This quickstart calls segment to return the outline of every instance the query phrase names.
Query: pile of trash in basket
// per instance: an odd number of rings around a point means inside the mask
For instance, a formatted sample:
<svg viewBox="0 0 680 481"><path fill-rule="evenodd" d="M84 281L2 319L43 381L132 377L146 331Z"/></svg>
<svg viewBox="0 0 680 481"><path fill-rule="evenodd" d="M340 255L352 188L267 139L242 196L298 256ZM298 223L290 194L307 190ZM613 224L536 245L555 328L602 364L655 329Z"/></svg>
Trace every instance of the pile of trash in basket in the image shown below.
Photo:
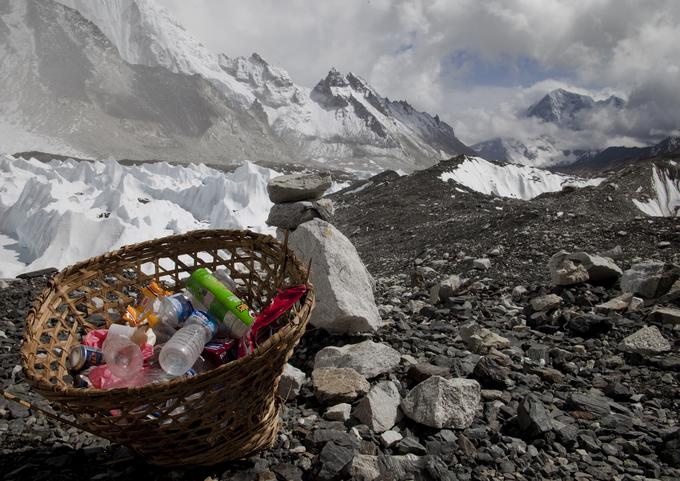
<svg viewBox="0 0 680 481"><path fill-rule="evenodd" d="M75 386L103 389L141 386L151 383L167 381L182 376L190 377L247 355L259 344L271 336L280 327L282 316L305 294L306 286L300 285L280 290L269 305L256 316L239 296L239 287L225 270L217 270L214 274L203 267L191 273L182 292L172 293L155 281L141 288L135 306L128 306L122 317L126 324L111 324L108 329L93 330L83 336L80 344L73 347L68 356L67 366L73 377Z"/></svg>

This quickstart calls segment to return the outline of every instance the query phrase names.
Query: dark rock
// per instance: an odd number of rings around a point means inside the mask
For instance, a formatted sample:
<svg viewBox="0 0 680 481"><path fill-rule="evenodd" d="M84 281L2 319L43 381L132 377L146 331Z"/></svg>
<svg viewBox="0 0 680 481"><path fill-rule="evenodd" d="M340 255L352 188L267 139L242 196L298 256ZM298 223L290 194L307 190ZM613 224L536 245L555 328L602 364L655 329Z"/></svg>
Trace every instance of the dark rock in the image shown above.
<svg viewBox="0 0 680 481"><path fill-rule="evenodd" d="M358 442L356 438L348 433L341 431L329 429L315 429L306 439L307 443L310 447L317 446L331 442L344 447L353 448L358 448Z"/></svg>
<svg viewBox="0 0 680 481"><path fill-rule="evenodd" d="M569 397L569 404L571 409L575 411L583 411L594 414L597 417L603 417L609 415L611 411L610 404L608 400L605 397L594 394L576 393L572 393Z"/></svg>
<svg viewBox="0 0 680 481"><path fill-rule="evenodd" d="M531 439L542 435L552 430L553 426L551 418L541 401L531 393L523 399L518 408L517 415L517 423L523 434L526 438Z"/></svg>
<svg viewBox="0 0 680 481"><path fill-rule="evenodd" d="M604 334L610 331L613 325L610 319L606 317L591 313L586 313L577 316L568 321L566 325L567 330L573 335L575 335L588 338Z"/></svg>
<svg viewBox="0 0 680 481"><path fill-rule="evenodd" d="M478 362L472 374L473 378L478 380L483 387L489 389L505 389L513 384L512 383L508 376L508 370L499 364L493 357L487 356L483 356Z"/></svg>
<svg viewBox="0 0 680 481"><path fill-rule="evenodd" d="M674 467L680 468L680 429L677 429L663 437L663 443L659 446L658 453L659 457L665 462Z"/></svg>
<svg viewBox="0 0 680 481"><path fill-rule="evenodd" d="M303 471L296 466L288 463L283 463L272 466L272 471L274 472L286 481L302 481Z"/></svg>
<svg viewBox="0 0 680 481"><path fill-rule="evenodd" d="M39 270L23 273L17 276L17 279L22 279L27 280L42 277L50 277L59 271L55 268L47 268Z"/></svg>
<svg viewBox="0 0 680 481"><path fill-rule="evenodd" d="M329 441L322 450L319 456L320 467L317 477L323 481L330 481L338 478L352 460L355 454L354 450L334 443Z"/></svg>
<svg viewBox="0 0 680 481"><path fill-rule="evenodd" d="M441 376L447 378L452 377L450 369L448 367L438 366L428 363L420 363L410 367L407 372L406 376L410 386L418 384L423 381L432 376Z"/></svg>
<svg viewBox="0 0 680 481"><path fill-rule="evenodd" d="M408 454L423 455L427 454L427 449L414 438L412 437L405 437L399 441L396 446L396 449L399 454Z"/></svg>

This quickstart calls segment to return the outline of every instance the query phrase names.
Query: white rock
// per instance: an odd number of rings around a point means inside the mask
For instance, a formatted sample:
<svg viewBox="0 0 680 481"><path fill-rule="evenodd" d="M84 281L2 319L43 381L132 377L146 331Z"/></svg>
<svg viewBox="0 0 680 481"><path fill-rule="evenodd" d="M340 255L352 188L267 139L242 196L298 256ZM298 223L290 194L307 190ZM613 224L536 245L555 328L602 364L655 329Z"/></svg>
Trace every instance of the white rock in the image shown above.
<svg viewBox="0 0 680 481"><path fill-rule="evenodd" d="M399 407L401 399L397 386L391 381L384 381L378 383L372 387L369 392L359 403L355 409L353 415L357 419L377 433L381 433L388 430L394 426L399 419L400 415Z"/></svg>
<svg viewBox="0 0 680 481"><path fill-rule="evenodd" d="M386 447L391 447L403 438L401 434L397 432L392 430L388 430L380 435L380 439L382 444Z"/></svg>
<svg viewBox="0 0 680 481"><path fill-rule="evenodd" d="M552 256L549 262L549 266L552 284L557 286L562 285L571 285L586 282L589 278L588 272L584 266L569 259L569 253L562 250Z"/></svg>
<svg viewBox="0 0 680 481"><path fill-rule="evenodd" d="M550 294L538 297L531 300L530 303L534 311L538 311L538 312L550 310L559 306L562 301L561 297L555 294Z"/></svg>
<svg viewBox="0 0 680 481"><path fill-rule="evenodd" d="M285 364L282 376L280 380L278 392L280 397L285 400L294 398L298 396L301 388L306 381L306 376L304 372L297 368L289 364Z"/></svg>
<svg viewBox="0 0 680 481"><path fill-rule="evenodd" d="M450 276L441 282L431 287L430 294L430 302L434 304L440 302L444 302L449 298L455 295L462 285L464 283L459 276L454 274Z"/></svg>
<svg viewBox="0 0 680 481"><path fill-rule="evenodd" d="M491 263L490 259L486 258L480 258L478 259L474 259L472 263L473 267L473 268L481 270L487 270L491 267Z"/></svg>
<svg viewBox="0 0 680 481"><path fill-rule="evenodd" d="M351 368L369 379L393 370L398 366L401 358L399 352L387 345L369 340L357 344L347 345L342 347L332 346L325 347L316 354L314 364L315 369L324 367Z"/></svg>
<svg viewBox="0 0 680 481"><path fill-rule="evenodd" d="M481 399L481 388L478 382L473 380L457 378L453 379L446 379L440 376L433 376L419 384L411 390L402 402L401 407L406 416L418 423L435 428L449 428L464 429L470 426L473 420Z"/></svg>
<svg viewBox="0 0 680 481"><path fill-rule="evenodd" d="M319 219L314 219L301 225L289 235L289 245L305 264L312 259L310 279L314 285L316 294L316 306L310 318L311 324L331 332L342 333L350 333L374 331L383 325L373 294L374 282L351 242L338 230L329 223Z"/></svg>
<svg viewBox="0 0 680 481"><path fill-rule="evenodd" d="M616 312L620 311L624 311L629 308L629 307L634 296L630 293L625 293L604 303L595 306L596 310L607 312L608 311L612 311Z"/></svg>
<svg viewBox="0 0 680 481"><path fill-rule="evenodd" d="M622 340L619 345L619 349L626 352L633 352L645 355L651 355L671 351L671 346L668 340L664 338L656 326L646 326Z"/></svg>
<svg viewBox="0 0 680 481"><path fill-rule="evenodd" d="M341 403L336 405L329 407L323 415L328 419L334 421L339 421L344 422L350 419L351 411L351 405L347 403Z"/></svg>

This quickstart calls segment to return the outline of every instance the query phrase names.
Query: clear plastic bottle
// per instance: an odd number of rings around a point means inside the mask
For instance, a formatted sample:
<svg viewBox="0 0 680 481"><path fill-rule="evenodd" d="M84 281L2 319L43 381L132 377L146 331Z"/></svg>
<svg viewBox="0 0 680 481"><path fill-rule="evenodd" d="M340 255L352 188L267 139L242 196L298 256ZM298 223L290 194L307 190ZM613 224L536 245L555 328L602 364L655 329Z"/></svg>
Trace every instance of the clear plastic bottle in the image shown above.
<svg viewBox="0 0 680 481"><path fill-rule="evenodd" d="M130 337L135 334L135 328L113 324L110 327L106 338L102 346L103 356L109 370L114 376L124 380L131 379L137 376L142 369L143 361L143 356L139 345L134 342Z"/></svg>
<svg viewBox="0 0 680 481"><path fill-rule="evenodd" d="M162 298L158 310L158 316L161 322L175 328L179 327L183 323L184 323L194 310L189 298L183 293L179 293Z"/></svg>
<svg viewBox="0 0 680 481"><path fill-rule="evenodd" d="M217 329L217 324L203 313L199 311L194 311L186 321L184 327L177 331L163 347L160 352L159 361L161 368L170 375L177 376L185 374L197 361L206 343L215 336Z"/></svg>
<svg viewBox="0 0 680 481"><path fill-rule="evenodd" d="M159 342L163 343L173 336L177 330L181 327L194 310L191 300L185 291L169 296L163 297L155 308L153 313L148 316L149 323Z"/></svg>

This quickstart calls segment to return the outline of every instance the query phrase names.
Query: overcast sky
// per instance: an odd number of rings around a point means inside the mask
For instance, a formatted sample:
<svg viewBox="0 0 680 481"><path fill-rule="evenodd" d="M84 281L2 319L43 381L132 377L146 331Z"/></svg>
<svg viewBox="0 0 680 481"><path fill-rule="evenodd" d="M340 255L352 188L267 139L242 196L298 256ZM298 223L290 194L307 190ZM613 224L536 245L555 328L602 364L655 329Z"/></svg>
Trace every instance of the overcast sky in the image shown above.
<svg viewBox="0 0 680 481"><path fill-rule="evenodd" d="M171 11L180 24L211 49L232 57L258 52L269 62L288 71L295 82L311 88L332 66L345 73L351 71L367 79L379 93L392 99L406 99L418 109L438 114L453 126L458 136L468 144L498 135L542 135L550 128L517 118L516 114L556 86L600 97L614 93L630 100L631 108L620 114L593 120L593 132L587 142L634 145L672 133L678 134L680 126L680 0L395 0L157 0Z"/></svg>

